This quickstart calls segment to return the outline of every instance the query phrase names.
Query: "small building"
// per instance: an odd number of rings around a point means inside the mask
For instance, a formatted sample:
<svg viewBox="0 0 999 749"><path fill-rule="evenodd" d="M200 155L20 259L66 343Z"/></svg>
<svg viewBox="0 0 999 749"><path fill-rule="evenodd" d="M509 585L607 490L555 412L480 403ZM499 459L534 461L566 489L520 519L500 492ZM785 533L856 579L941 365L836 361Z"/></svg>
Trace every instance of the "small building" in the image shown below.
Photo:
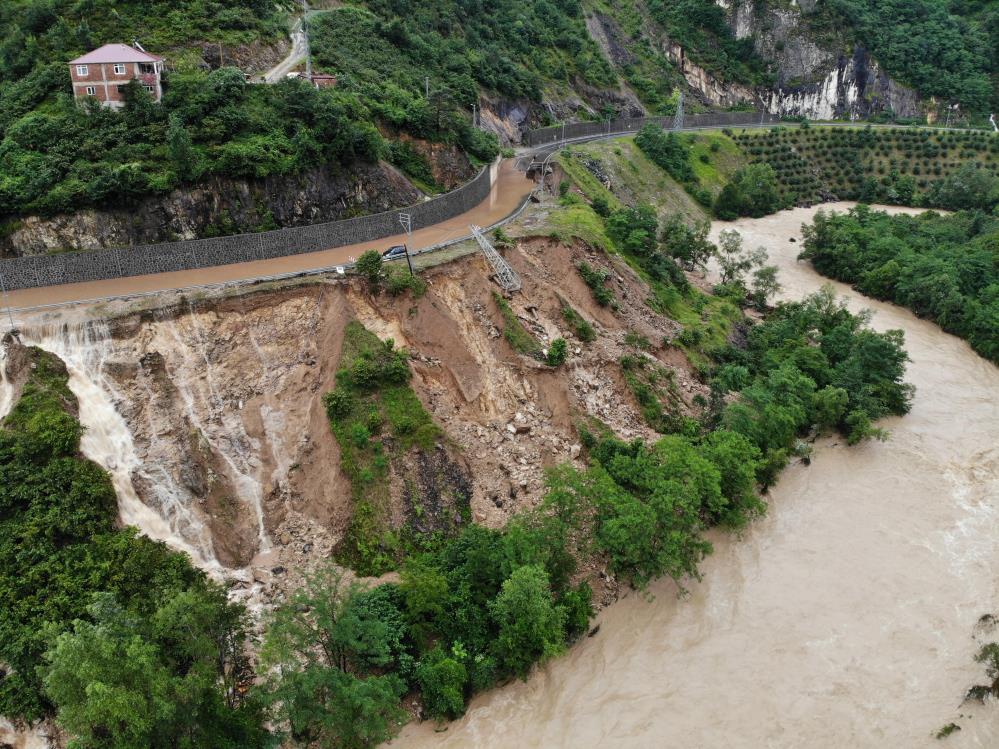
<svg viewBox="0 0 999 749"><path fill-rule="evenodd" d="M328 74L313 74L311 77L311 82L314 87L318 89L337 86L337 80L336 76Z"/></svg>
<svg viewBox="0 0 999 749"><path fill-rule="evenodd" d="M75 100L82 101L88 98L95 98L105 106L119 108L123 106L123 87L133 80L137 80L151 95L157 103L162 98L162 85L161 81L164 59L132 46L121 44L108 44L69 62Z"/></svg>
<svg viewBox="0 0 999 749"><path fill-rule="evenodd" d="M286 74L286 78L291 79L298 79L309 82L314 88L320 89L337 86L337 79L335 75L328 74L314 73L310 75L304 72L294 71Z"/></svg>

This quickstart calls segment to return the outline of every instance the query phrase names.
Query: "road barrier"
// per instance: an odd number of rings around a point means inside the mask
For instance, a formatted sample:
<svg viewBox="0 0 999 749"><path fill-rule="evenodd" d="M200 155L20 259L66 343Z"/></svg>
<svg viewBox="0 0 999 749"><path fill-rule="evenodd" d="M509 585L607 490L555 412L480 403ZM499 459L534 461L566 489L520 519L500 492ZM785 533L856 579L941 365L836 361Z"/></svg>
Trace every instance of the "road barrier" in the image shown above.
<svg viewBox="0 0 999 749"><path fill-rule="evenodd" d="M530 147L538 147L576 139L625 134L638 131L645 125L650 123L657 124L666 129L673 128L673 117L657 117L622 118L595 122L570 123L528 131L524 137L524 144ZM753 125L766 124L779 121L778 116L754 112L726 112L689 115L683 117L683 129Z"/></svg>
<svg viewBox="0 0 999 749"><path fill-rule="evenodd" d="M104 280L165 272L194 270L200 268L261 260L306 253L385 238L403 232L397 215L402 212L411 214L413 231L431 226L471 210L487 198L497 174L498 164L483 168L475 178L455 190L409 207L350 219L256 233L249 233L204 239L62 253L53 255L19 257L0 261L0 283L7 291L71 283Z"/></svg>
<svg viewBox="0 0 999 749"><path fill-rule="evenodd" d="M421 229L458 216L475 207L488 197L497 173L498 164L483 168L470 182L448 193L409 207L356 218L297 227L203 239L70 252L51 255L29 256L0 260L0 285L5 291L196 269L307 253L380 239L401 233L398 215L402 211L412 215L412 230ZM669 129L673 123L672 117L647 117L576 123L530 131L524 135L524 144L530 147L542 147L567 140L582 139L635 132L650 121ZM685 116L683 129L761 124L776 121L775 116L752 112L731 112Z"/></svg>

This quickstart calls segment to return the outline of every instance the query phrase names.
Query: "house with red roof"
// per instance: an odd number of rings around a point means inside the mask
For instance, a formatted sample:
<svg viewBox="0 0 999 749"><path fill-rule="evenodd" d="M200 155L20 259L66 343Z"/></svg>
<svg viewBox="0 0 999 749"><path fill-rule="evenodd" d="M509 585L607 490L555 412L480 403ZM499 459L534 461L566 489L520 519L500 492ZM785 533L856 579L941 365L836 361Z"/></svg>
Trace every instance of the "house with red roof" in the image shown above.
<svg viewBox="0 0 999 749"><path fill-rule="evenodd" d="M105 106L116 108L123 106L123 87L133 79L138 81L151 95L156 102L160 101L162 94L161 76L164 62L163 58L150 54L139 48L123 44L108 44L69 62L74 95L78 102L93 97Z"/></svg>

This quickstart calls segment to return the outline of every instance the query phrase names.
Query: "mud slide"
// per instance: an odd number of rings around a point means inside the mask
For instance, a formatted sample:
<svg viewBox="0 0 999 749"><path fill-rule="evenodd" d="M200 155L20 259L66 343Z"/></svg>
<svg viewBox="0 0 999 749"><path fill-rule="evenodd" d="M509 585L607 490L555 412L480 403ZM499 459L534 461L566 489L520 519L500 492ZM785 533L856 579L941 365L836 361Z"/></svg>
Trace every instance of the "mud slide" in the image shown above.
<svg viewBox="0 0 999 749"><path fill-rule="evenodd" d="M889 441L850 448L832 439L817 444L812 466L791 466L769 496L770 512L740 539L717 536L715 553L703 565L704 579L682 600L668 581L653 585L651 603L635 593L601 613L598 633L529 678L476 698L465 717L438 734L432 723L409 725L391 747L881 747L986 747L999 741L999 709L960 705L966 689L984 677L972 658L981 642L997 637L975 629L980 616L997 610L999 455L999 369L974 354L967 344L900 308L870 300L836 284L853 309L871 308L876 329L903 328L911 361L908 378L918 388L912 413L884 424L892 433ZM818 209L797 209L763 219L736 222L749 246L763 245L780 268L786 298L798 299L828 282L795 258L800 248L800 227ZM941 745L932 734L953 720L963 728Z"/></svg>

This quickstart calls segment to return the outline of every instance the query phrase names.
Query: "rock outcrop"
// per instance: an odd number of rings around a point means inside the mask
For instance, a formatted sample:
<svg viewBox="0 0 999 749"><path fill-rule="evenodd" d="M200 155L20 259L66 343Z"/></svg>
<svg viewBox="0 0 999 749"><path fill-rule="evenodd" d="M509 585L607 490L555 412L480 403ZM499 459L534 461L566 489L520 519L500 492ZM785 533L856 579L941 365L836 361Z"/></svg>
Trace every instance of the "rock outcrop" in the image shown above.
<svg viewBox="0 0 999 749"><path fill-rule="evenodd" d="M728 9L729 23L737 39L752 38L757 54L772 63L777 76L774 86L757 92L769 112L781 115L802 116L814 119L843 118L861 118L887 111L906 117L920 115L920 102L916 92L894 80L884 72L864 47L832 39L818 39L809 26L807 16L816 9L814 0L787 3L772 3L719 2Z"/></svg>
<svg viewBox="0 0 999 749"><path fill-rule="evenodd" d="M253 180L215 178L195 188L180 188L163 197L149 197L129 207L84 210L52 217L27 217L18 221L13 231L0 238L0 256L32 255L67 249L99 249L178 240L288 226L299 226L388 210L417 202L423 196L401 173L385 164L358 164L348 168L327 165L301 174L272 176Z"/></svg>

